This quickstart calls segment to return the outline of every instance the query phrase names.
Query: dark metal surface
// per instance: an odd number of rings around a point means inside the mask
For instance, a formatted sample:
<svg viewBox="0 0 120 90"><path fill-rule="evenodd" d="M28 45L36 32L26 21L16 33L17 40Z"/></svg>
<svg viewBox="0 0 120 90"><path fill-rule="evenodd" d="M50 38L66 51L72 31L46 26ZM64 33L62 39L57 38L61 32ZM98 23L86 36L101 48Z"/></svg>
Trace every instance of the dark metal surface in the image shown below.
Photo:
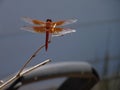
<svg viewBox="0 0 120 90"><path fill-rule="evenodd" d="M89 64L85 62L61 62L63 63L58 63L50 64L43 66L23 76L10 85L10 87L5 90L16 90L20 87L27 84L40 81L49 79L53 78L64 77L68 77L68 79L57 89L60 90L89 90L99 81L99 77L97 73L93 67ZM20 83L22 84L17 84Z"/></svg>

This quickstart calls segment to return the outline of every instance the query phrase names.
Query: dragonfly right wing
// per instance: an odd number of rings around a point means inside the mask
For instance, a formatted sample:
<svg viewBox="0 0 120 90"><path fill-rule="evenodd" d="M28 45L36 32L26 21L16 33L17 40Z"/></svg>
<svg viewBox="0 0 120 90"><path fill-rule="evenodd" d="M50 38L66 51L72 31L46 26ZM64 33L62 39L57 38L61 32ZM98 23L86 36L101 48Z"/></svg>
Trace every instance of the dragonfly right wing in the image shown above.
<svg viewBox="0 0 120 90"><path fill-rule="evenodd" d="M44 26L45 24L46 23L40 20L32 19L28 17L22 17L22 21L23 20L28 23L31 24L41 25Z"/></svg>
<svg viewBox="0 0 120 90"><path fill-rule="evenodd" d="M46 31L45 26L25 26L20 29L32 32L41 33L45 33Z"/></svg>

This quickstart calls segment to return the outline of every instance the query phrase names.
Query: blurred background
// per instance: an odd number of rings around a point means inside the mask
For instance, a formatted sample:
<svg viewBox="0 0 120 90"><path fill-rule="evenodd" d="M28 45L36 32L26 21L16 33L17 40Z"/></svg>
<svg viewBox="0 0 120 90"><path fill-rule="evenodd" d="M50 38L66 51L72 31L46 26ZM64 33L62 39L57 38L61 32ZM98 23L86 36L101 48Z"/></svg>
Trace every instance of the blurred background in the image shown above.
<svg viewBox="0 0 120 90"><path fill-rule="evenodd" d="M0 0L0 79L4 78L19 70L26 61L33 53L36 50L44 43L45 35L32 33L26 31L20 30L21 26L29 25L21 20L21 17L27 16L28 17L37 19L45 21L47 18L51 18L53 21L64 20L73 18L78 19L77 23L67 26L68 27L76 29L76 33L69 34L62 37L57 37L52 39L52 43L50 44L47 52L43 49L29 65L30 66L37 64L49 58L52 58L52 63L56 62L71 61L83 61L88 62L96 69L100 76L101 80L92 90L120 90L120 0ZM27 86L22 89L28 88L31 86ZM35 84L38 85L40 84Z"/></svg>

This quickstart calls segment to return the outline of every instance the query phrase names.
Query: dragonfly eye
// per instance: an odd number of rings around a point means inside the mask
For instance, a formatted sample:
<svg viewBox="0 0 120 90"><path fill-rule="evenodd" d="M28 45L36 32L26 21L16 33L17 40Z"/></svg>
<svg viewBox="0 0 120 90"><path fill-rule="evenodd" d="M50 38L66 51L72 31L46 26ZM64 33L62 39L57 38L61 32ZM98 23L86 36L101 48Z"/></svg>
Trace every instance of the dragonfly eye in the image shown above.
<svg viewBox="0 0 120 90"><path fill-rule="evenodd" d="M51 19L47 19L46 22L52 22L52 20Z"/></svg>

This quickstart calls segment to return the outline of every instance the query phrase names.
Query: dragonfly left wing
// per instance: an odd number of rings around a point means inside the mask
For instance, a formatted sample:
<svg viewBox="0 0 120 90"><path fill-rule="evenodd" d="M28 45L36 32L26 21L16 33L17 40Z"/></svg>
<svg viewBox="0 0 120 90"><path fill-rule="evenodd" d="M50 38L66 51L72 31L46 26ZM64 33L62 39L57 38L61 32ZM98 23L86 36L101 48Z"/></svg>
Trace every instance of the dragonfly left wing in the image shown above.
<svg viewBox="0 0 120 90"><path fill-rule="evenodd" d="M57 25L55 26L62 26L74 23L78 20L76 19L68 19L70 20L65 20L54 22L52 23L55 24Z"/></svg>
<svg viewBox="0 0 120 90"><path fill-rule="evenodd" d="M54 31L52 33L53 38L55 36L62 36L69 33L76 32L76 30L67 28L54 28Z"/></svg>

